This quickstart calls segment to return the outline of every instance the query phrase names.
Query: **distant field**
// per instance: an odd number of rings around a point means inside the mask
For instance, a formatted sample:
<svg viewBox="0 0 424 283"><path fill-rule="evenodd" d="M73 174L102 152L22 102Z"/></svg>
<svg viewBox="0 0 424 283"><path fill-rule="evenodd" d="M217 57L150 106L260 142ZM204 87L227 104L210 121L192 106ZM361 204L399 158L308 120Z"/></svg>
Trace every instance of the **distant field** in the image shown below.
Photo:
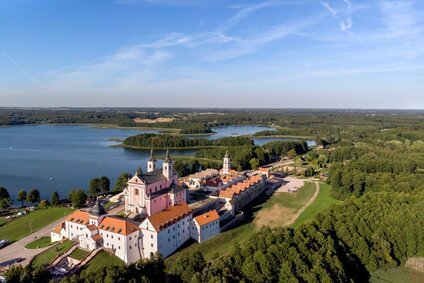
<svg viewBox="0 0 424 283"><path fill-rule="evenodd" d="M403 267L399 267L387 270L379 270L371 274L370 283L403 283L424 282L424 273L416 271L410 268L402 266Z"/></svg>
<svg viewBox="0 0 424 283"><path fill-rule="evenodd" d="M148 119L136 118L132 120L136 123L145 123L149 124L160 123L167 123L172 122L176 119L174 118L165 118L161 117L163 118L152 119Z"/></svg>
<svg viewBox="0 0 424 283"><path fill-rule="evenodd" d="M72 247L74 243L71 241L66 241L64 242L59 244L52 247L40 254L35 257L31 264L31 267L35 269L35 268L43 266L48 264L56 258L56 256L57 256L66 252Z"/></svg>
<svg viewBox="0 0 424 283"><path fill-rule="evenodd" d="M0 239L6 239L10 241L16 241L23 238L31 233L31 225L32 227L32 232L36 231L67 215L73 211L72 209L60 207L50 207L52 208L38 210L31 212L28 214L17 218L12 220L0 227Z"/></svg>
<svg viewBox="0 0 424 283"><path fill-rule="evenodd" d="M88 272L90 273L95 272L101 268L102 267L120 266L124 266L124 262L120 259L117 257L113 255L111 255L104 251L100 251L94 258L89 261L85 267L84 266L83 272Z"/></svg>
<svg viewBox="0 0 424 283"><path fill-rule="evenodd" d="M335 198L331 196L330 189L331 191L331 186L327 184L323 183L321 184L320 185L320 192L317 197L317 198L312 204L308 206L298 218L293 225L293 227L297 227L302 223L306 222L312 219L319 213L323 211L329 207L334 204L340 203L342 202L335 199Z"/></svg>
<svg viewBox="0 0 424 283"><path fill-rule="evenodd" d="M202 252L207 260L212 259L217 253L222 255L232 251L235 241L242 243L250 238L253 232L258 229L255 222L257 214L265 210L269 210L276 205L281 206L283 210L285 209L297 211L299 209L311 198L315 190L314 183L309 183L299 189L297 193L283 193L275 194L270 197L265 194L260 196L244 209L245 219L241 225L233 229L226 231L211 239L201 244L197 243L193 243L187 247L184 247L179 251L165 260L168 267L173 265L178 258L184 255L198 250Z"/></svg>

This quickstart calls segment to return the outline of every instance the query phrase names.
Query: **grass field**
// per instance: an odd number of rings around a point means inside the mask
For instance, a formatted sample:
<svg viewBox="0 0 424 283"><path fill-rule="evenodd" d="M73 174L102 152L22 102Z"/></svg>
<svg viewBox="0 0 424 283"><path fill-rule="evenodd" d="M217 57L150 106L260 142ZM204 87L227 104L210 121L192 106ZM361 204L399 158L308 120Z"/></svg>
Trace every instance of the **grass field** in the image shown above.
<svg viewBox="0 0 424 283"><path fill-rule="evenodd" d="M66 252L72 247L74 243L71 241L66 241L64 242L59 244L52 247L40 254L35 257L31 264L31 268L36 268L45 265L49 264L52 260L54 260L57 256Z"/></svg>
<svg viewBox="0 0 424 283"><path fill-rule="evenodd" d="M34 249L43 248L48 246L52 244L51 242L51 238L49 237L42 237L26 245L25 244L25 248L30 249Z"/></svg>
<svg viewBox="0 0 424 283"><path fill-rule="evenodd" d="M334 204L341 203L341 201L336 200L331 194L330 192L331 186L323 183L324 184L320 184L320 192L317 197L317 198L312 204L308 206L298 218L293 225L293 227L297 227L302 223L306 222L312 219L319 213L323 211L327 208Z"/></svg>
<svg viewBox="0 0 424 283"><path fill-rule="evenodd" d="M95 272L102 267L107 266L105 267L118 266L124 266L124 262L120 259L119 258L104 251L100 251L94 258L90 260L84 268L83 271L91 273L91 272Z"/></svg>
<svg viewBox="0 0 424 283"><path fill-rule="evenodd" d="M222 255L232 251L235 241L242 243L250 238L255 230L258 230L254 220L257 214L261 211L269 209L275 205L278 205L284 208L296 210L300 209L312 196L315 190L314 188L315 184L306 184L305 186L299 189L297 193L290 194L288 193L283 193L275 194L270 197L265 194L263 194L256 199L250 204L243 209L245 216L245 220L237 227L224 232L213 238L203 243L192 243L191 245L181 247L179 251L166 259L166 263L167 267L172 266L178 258L185 255L198 250L202 252L207 260L212 259L217 254Z"/></svg>
<svg viewBox="0 0 424 283"><path fill-rule="evenodd" d="M31 233L31 226L32 228L32 233L42 228L55 221L60 219L73 211L72 209L60 207L52 207L47 209L42 209L31 212L28 214L17 218L11 221L0 227L0 239L6 239L10 241L16 241L23 238Z"/></svg>
<svg viewBox="0 0 424 283"><path fill-rule="evenodd" d="M413 269L406 267L403 266L387 270L379 270L371 274L370 283L399 283L420 282L424 282L424 273L416 271Z"/></svg>
<svg viewBox="0 0 424 283"><path fill-rule="evenodd" d="M83 250L79 248L76 248L69 256L74 259L78 260L82 260L86 257L87 257L90 252L88 251Z"/></svg>

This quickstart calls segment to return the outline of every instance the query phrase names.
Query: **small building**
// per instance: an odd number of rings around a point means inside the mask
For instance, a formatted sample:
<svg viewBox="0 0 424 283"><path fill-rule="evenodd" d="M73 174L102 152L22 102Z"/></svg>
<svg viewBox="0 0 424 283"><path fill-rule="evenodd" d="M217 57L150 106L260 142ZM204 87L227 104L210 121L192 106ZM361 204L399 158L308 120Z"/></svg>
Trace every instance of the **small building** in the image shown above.
<svg viewBox="0 0 424 283"><path fill-rule="evenodd" d="M197 241L197 242L201 243L219 234L220 232L220 226L219 222L220 218L216 210L212 210L208 212L200 215L193 218L191 222L191 237Z"/></svg>
<svg viewBox="0 0 424 283"><path fill-rule="evenodd" d="M143 243L143 253L145 258L149 258L159 251L164 258L170 255L174 252L190 238L190 225L192 217L192 211L186 203L180 203L173 206L171 206L161 211L146 218L140 225L143 237L142 239Z"/></svg>

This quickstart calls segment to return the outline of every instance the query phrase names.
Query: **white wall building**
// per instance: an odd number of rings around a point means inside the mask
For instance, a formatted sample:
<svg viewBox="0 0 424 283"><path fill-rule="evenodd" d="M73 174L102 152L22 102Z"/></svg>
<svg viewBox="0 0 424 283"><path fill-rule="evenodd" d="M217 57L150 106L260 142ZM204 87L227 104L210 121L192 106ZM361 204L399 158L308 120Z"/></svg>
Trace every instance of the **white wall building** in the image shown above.
<svg viewBox="0 0 424 283"><path fill-rule="evenodd" d="M220 218L216 210L213 210L206 213L200 215L193 218L191 222L191 237L197 241L197 242L201 243L219 234L220 232L220 225L219 220Z"/></svg>
<svg viewBox="0 0 424 283"><path fill-rule="evenodd" d="M168 208L145 219L140 225L143 237L143 251L144 257L150 257L159 251L163 257L169 256L190 238L190 224L192 217L192 211L186 203L181 203L174 206L168 207Z"/></svg>

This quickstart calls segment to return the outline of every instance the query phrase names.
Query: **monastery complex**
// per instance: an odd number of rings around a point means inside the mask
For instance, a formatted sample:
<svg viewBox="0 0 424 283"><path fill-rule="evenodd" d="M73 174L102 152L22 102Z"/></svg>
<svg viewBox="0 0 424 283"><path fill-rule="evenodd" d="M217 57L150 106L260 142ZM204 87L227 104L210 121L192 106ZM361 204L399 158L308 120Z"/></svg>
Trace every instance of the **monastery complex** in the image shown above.
<svg viewBox="0 0 424 283"><path fill-rule="evenodd" d="M227 153L223 161L223 166L222 170L207 169L187 177L185 182L180 182L178 175L173 167L173 162L167 152L161 168L156 168L156 160L152 150L147 165L147 172L138 169L134 176L128 180L127 187L123 193L126 218L109 215L98 200L90 211L77 210L51 231L51 242L69 239L78 242L80 248L90 251L102 249L114 254L126 263L132 263L144 258L149 258L159 252L164 258L169 256L190 239L194 240L200 243L206 241L220 233L223 227L232 221L240 209L254 199L264 191L268 173L266 169L261 169L249 174L244 174L231 169L231 160ZM208 200L196 202L189 199L189 192L199 193Z"/></svg>

